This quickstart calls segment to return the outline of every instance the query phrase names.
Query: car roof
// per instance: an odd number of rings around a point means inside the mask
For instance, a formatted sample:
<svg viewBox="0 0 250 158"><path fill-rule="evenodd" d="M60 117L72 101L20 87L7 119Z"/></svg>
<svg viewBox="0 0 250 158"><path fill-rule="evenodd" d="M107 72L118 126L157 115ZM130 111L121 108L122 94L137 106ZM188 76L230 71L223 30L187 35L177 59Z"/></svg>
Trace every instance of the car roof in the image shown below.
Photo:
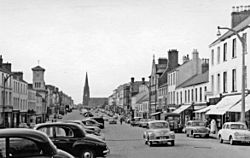
<svg viewBox="0 0 250 158"><path fill-rule="evenodd" d="M152 123L163 122L168 122L164 120L151 120L153 121L149 121L148 123Z"/></svg>
<svg viewBox="0 0 250 158"><path fill-rule="evenodd" d="M81 128L81 126L75 123L71 122L49 122L45 123L42 123L38 124L33 128L36 129L42 126L53 126L51 125L56 126L69 126L79 128Z"/></svg>
<svg viewBox="0 0 250 158"><path fill-rule="evenodd" d="M245 123L239 122L227 122L223 124L240 124L245 125Z"/></svg>
<svg viewBox="0 0 250 158"><path fill-rule="evenodd" d="M200 120L190 120L187 122L204 122L206 121Z"/></svg>
<svg viewBox="0 0 250 158"><path fill-rule="evenodd" d="M39 131L33 129L21 128L8 128L4 129L1 129L0 132L0 137L24 137L28 138L41 142L49 142L49 139L46 134L43 133Z"/></svg>

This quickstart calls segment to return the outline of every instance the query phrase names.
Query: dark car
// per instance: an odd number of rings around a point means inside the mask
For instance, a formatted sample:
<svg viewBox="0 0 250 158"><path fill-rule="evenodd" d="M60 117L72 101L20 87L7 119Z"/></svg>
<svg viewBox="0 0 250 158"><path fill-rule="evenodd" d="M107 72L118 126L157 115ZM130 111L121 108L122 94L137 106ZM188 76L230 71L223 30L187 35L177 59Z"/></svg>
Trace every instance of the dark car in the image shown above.
<svg viewBox="0 0 250 158"><path fill-rule="evenodd" d="M47 123L39 124L35 126L35 129L46 133L58 148L64 150L77 157L82 158L89 158L102 157L106 156L109 152L109 150L105 142L101 140L91 136L87 135L81 126L75 123L55 122L51 123Z"/></svg>
<svg viewBox="0 0 250 158"><path fill-rule="evenodd" d="M95 126L101 128L102 126L102 124L91 118L86 118L82 120L82 123L87 126Z"/></svg>
<svg viewBox="0 0 250 158"><path fill-rule="evenodd" d="M10 128L8 129L1 129L0 132L0 158L21 158L25 157L36 158L40 157L45 158L73 158L73 156L68 153L57 148L48 137L47 135L39 131L33 130L34 129L14 128Z"/></svg>
<svg viewBox="0 0 250 158"><path fill-rule="evenodd" d="M103 129L104 129L105 125L104 127L104 121L103 117L92 117L90 118L95 120L101 124L100 128Z"/></svg>

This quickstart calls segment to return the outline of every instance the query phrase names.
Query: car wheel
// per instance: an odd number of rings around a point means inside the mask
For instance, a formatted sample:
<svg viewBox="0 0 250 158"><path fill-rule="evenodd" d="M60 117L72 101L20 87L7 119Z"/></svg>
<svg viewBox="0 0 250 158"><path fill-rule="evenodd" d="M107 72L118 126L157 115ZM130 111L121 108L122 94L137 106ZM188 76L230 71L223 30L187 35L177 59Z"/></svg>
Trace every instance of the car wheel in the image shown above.
<svg viewBox="0 0 250 158"><path fill-rule="evenodd" d="M189 135L187 131L186 132L186 136L189 137Z"/></svg>
<svg viewBox="0 0 250 158"><path fill-rule="evenodd" d="M223 143L223 140L220 134L219 137L219 142L222 143Z"/></svg>
<svg viewBox="0 0 250 158"><path fill-rule="evenodd" d="M174 146L175 145L175 141L173 139L171 142L171 146Z"/></svg>
<svg viewBox="0 0 250 158"><path fill-rule="evenodd" d="M151 147L152 146L152 142L151 141L147 141L147 144Z"/></svg>
<svg viewBox="0 0 250 158"><path fill-rule="evenodd" d="M190 135L194 137L193 132L192 130L190 133Z"/></svg>
<svg viewBox="0 0 250 158"><path fill-rule="evenodd" d="M95 154L93 150L89 149L84 149L86 150L82 150L80 153L80 157L78 158L95 158Z"/></svg>
<svg viewBox="0 0 250 158"><path fill-rule="evenodd" d="M231 145L234 145L235 143L232 137L233 136L230 136L229 141Z"/></svg>

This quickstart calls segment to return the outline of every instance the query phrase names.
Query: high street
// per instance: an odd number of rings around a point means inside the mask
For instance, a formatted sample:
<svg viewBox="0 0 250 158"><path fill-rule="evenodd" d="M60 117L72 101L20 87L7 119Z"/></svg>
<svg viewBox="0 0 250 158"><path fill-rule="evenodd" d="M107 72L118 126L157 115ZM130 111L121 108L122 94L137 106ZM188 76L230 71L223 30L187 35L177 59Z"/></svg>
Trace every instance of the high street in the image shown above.
<svg viewBox="0 0 250 158"><path fill-rule="evenodd" d="M198 157L207 158L215 157L217 158L221 157L234 158L245 158L249 157L250 153L250 145L235 145L233 146L228 143L220 144L218 140L214 138L189 138L184 134L176 134L176 141L175 146L168 146L156 145L152 147L146 146L142 137L144 129L139 127L132 127L128 124L124 124L120 125L119 123L114 125L109 125L108 122L105 122L105 129L102 130L106 138L106 141L111 151L107 158L151 158L155 157L160 158L179 158L183 157L188 158L200 158ZM83 117L80 113L76 110L71 113L67 114L63 119L82 119Z"/></svg>

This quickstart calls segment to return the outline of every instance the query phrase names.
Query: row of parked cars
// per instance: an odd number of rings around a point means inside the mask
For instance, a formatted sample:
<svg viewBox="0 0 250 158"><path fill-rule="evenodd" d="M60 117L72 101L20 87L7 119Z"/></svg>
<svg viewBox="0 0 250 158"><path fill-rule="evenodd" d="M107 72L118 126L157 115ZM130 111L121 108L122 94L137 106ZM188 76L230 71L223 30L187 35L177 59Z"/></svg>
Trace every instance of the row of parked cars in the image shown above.
<svg viewBox="0 0 250 158"><path fill-rule="evenodd" d="M35 125L33 129L24 128L20 128L0 129L0 158L12 158L16 157L20 158L25 157L29 157L36 158L34 157L53 158L71 158L73 157L86 158L105 157L110 151L105 141L105 136L101 133L101 129L104 128L104 124L97 121L99 118L86 118L82 120L72 120L52 122L43 123Z"/></svg>
<svg viewBox="0 0 250 158"><path fill-rule="evenodd" d="M131 126L137 126L146 128L146 129L143 134L143 137L145 141L145 144L147 144L151 146L156 143L170 143L173 147L175 143L175 135L174 131L171 130L169 121L162 120L158 120L142 119L138 117L136 117L130 121ZM236 144L237 143L250 143L250 132L245 123L239 122L226 122L223 126L218 132L218 138L220 143L227 142L228 142L232 145ZM186 124L183 130L187 137L207 137L207 139L210 135L210 130L207 126L206 122L199 120L191 120L186 123Z"/></svg>

